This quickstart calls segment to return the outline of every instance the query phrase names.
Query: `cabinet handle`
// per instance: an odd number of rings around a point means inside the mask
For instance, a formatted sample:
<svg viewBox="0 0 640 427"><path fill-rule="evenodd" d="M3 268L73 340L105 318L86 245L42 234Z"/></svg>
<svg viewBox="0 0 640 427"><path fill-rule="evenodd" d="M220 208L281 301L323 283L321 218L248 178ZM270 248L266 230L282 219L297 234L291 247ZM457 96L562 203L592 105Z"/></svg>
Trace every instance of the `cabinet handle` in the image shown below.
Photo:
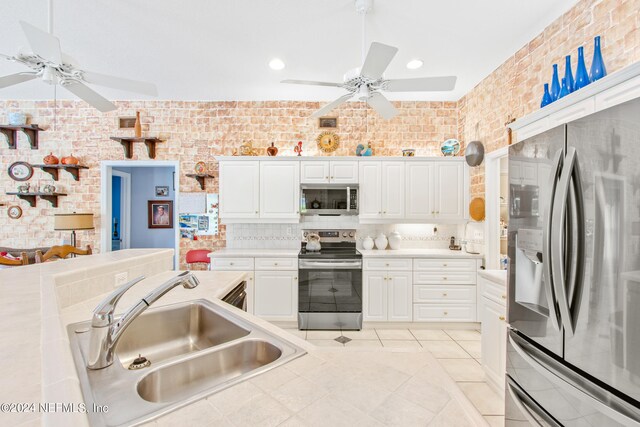
<svg viewBox="0 0 640 427"><path fill-rule="evenodd" d="M503 316L499 316L499 320L504 321L505 321L505 317Z"/></svg>
<svg viewBox="0 0 640 427"><path fill-rule="evenodd" d="M435 211L432 211L431 214L434 215L435 213Z"/></svg>
<svg viewBox="0 0 640 427"><path fill-rule="evenodd" d="M259 212L260 211L256 210L255 213L258 214Z"/></svg>
<svg viewBox="0 0 640 427"><path fill-rule="evenodd" d="M443 267L447 267L449 265L445 263L444 262Z"/></svg>
<svg viewBox="0 0 640 427"><path fill-rule="evenodd" d="M506 295L501 295L502 300L503 299L506 299Z"/></svg>
<svg viewBox="0 0 640 427"><path fill-rule="evenodd" d="M383 214L386 214L386 211L383 211Z"/></svg>
<svg viewBox="0 0 640 427"><path fill-rule="evenodd" d="M329 178L329 176L327 176L324 178L328 180Z"/></svg>
<svg viewBox="0 0 640 427"><path fill-rule="evenodd" d="M294 280L298 280L298 277L294 277Z"/></svg>
<svg viewBox="0 0 640 427"><path fill-rule="evenodd" d="M231 265L234 265L234 263L232 262L228 263Z"/></svg>
<svg viewBox="0 0 640 427"><path fill-rule="evenodd" d="M446 293L441 294L445 297L449 294Z"/></svg>
<svg viewBox="0 0 640 427"><path fill-rule="evenodd" d="M384 264L388 267L389 265L389 263Z"/></svg>
<svg viewBox="0 0 640 427"><path fill-rule="evenodd" d="M448 316L448 312L446 311L442 313L446 316L447 314Z"/></svg>
<svg viewBox="0 0 640 427"><path fill-rule="evenodd" d="M449 279L447 277L443 277L443 281L444 279L445 281Z"/></svg>
<svg viewBox="0 0 640 427"><path fill-rule="evenodd" d="M380 212L379 210L379 214L382 214L381 210Z"/></svg>
<svg viewBox="0 0 640 427"><path fill-rule="evenodd" d="M274 262L274 266L277 266L279 264L276 262Z"/></svg>
<svg viewBox="0 0 640 427"><path fill-rule="evenodd" d="M332 176L329 178L333 180L335 178Z"/></svg>

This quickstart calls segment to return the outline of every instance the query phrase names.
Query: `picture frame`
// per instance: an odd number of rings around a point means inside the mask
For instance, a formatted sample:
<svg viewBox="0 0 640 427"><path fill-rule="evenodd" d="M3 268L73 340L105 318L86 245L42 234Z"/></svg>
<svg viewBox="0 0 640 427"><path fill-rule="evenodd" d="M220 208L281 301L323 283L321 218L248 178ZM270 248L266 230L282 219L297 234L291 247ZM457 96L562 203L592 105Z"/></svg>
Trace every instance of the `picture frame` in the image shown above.
<svg viewBox="0 0 640 427"><path fill-rule="evenodd" d="M155 193L156 197L168 197L169 195L169 187L167 186L155 186Z"/></svg>
<svg viewBox="0 0 640 427"><path fill-rule="evenodd" d="M318 120L318 127L321 128L325 128L336 129L338 126L338 118L336 117L320 117Z"/></svg>
<svg viewBox="0 0 640 427"><path fill-rule="evenodd" d="M121 129L131 129L135 128L136 116L128 116L126 117L118 117L118 128Z"/></svg>
<svg viewBox="0 0 640 427"><path fill-rule="evenodd" d="M148 200L148 229L171 229L174 227L173 212L173 200Z"/></svg>

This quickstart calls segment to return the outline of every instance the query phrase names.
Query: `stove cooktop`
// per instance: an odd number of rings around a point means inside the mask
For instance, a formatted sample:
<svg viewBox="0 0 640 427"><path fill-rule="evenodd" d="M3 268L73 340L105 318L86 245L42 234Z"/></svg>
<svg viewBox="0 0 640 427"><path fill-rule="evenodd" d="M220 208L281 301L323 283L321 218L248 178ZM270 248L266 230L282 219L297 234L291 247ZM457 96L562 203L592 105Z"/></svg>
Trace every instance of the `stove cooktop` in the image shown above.
<svg viewBox="0 0 640 427"><path fill-rule="evenodd" d="M304 248L300 250L298 257L307 259L311 258L318 259L361 259L362 255L357 249L353 248L323 248L319 251L308 251Z"/></svg>

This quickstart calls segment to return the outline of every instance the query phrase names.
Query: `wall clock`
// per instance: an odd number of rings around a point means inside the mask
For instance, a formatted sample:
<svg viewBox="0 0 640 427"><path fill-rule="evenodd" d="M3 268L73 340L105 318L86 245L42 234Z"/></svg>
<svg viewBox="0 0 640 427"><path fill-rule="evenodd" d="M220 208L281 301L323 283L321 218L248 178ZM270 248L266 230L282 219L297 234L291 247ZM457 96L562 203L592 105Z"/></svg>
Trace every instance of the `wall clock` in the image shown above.
<svg viewBox="0 0 640 427"><path fill-rule="evenodd" d="M8 167L8 173L11 178L16 181L27 181L32 177L33 173L33 168L29 163L25 162L15 162Z"/></svg>
<svg viewBox="0 0 640 427"><path fill-rule="evenodd" d="M329 153L335 151L339 145L339 136L332 132L322 132L316 139L318 147L322 152Z"/></svg>
<svg viewBox="0 0 640 427"><path fill-rule="evenodd" d="M21 217L22 215L22 210L19 206L15 205L9 206L9 207L7 211L9 217L13 219L17 219Z"/></svg>

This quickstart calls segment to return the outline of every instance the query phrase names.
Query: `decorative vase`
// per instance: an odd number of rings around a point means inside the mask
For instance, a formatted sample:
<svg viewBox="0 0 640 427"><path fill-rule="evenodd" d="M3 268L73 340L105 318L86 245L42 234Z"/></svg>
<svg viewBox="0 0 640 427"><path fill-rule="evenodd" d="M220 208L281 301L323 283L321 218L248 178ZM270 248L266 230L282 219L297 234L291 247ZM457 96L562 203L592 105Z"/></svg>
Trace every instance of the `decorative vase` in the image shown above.
<svg viewBox="0 0 640 427"><path fill-rule="evenodd" d="M552 102L558 99L559 98L560 88L561 90L558 72L558 66L557 64L553 64L553 73L551 83L551 91L550 91Z"/></svg>
<svg viewBox="0 0 640 427"><path fill-rule="evenodd" d="M43 159L43 163L47 165L54 165L59 163L59 159L51 153L50 154L44 157Z"/></svg>
<svg viewBox="0 0 640 427"><path fill-rule="evenodd" d="M61 159L61 163L65 165L75 165L79 164L79 159L72 155L64 157Z"/></svg>
<svg viewBox="0 0 640 427"><path fill-rule="evenodd" d="M388 241L390 248L394 250L400 249L402 240L402 237L398 231L393 231L389 236Z"/></svg>
<svg viewBox="0 0 640 427"><path fill-rule="evenodd" d="M374 246L374 242L372 238L369 236L367 236L363 241L362 245L364 250L372 250Z"/></svg>
<svg viewBox="0 0 640 427"><path fill-rule="evenodd" d="M272 142L270 147L267 148L267 152L268 156L276 156L278 152L278 148L274 146L274 142Z"/></svg>
<svg viewBox="0 0 640 427"><path fill-rule="evenodd" d="M541 108L544 107L552 102L551 94L549 92L549 84L545 82L544 87L544 92L541 103Z"/></svg>
<svg viewBox="0 0 640 427"><path fill-rule="evenodd" d="M140 112L136 112L136 119L134 127L135 135L136 138L140 138L142 137L142 133L140 116Z"/></svg>
<svg viewBox="0 0 640 427"><path fill-rule="evenodd" d="M594 54L589 75L590 81L593 82L602 78L606 76L607 74L601 51L601 45L600 36L596 36L594 39Z"/></svg>
<svg viewBox="0 0 640 427"><path fill-rule="evenodd" d="M562 98L570 93L568 86L566 82L566 78L563 77L562 80L561 89L559 94L559 98Z"/></svg>
<svg viewBox="0 0 640 427"><path fill-rule="evenodd" d="M574 91L582 88L588 85L590 82L585 63L584 58L584 49L582 46L578 48L578 61L575 79L574 87Z"/></svg>
<svg viewBox="0 0 640 427"><path fill-rule="evenodd" d="M569 91L569 93L573 92L574 88L574 84L575 84L572 71L571 62L571 55L567 55L565 58L565 78L567 87Z"/></svg>
<svg viewBox="0 0 640 427"><path fill-rule="evenodd" d="M388 241L385 235L381 232L382 233L379 233L375 240L375 245L377 249L381 250L385 250L388 244Z"/></svg>

